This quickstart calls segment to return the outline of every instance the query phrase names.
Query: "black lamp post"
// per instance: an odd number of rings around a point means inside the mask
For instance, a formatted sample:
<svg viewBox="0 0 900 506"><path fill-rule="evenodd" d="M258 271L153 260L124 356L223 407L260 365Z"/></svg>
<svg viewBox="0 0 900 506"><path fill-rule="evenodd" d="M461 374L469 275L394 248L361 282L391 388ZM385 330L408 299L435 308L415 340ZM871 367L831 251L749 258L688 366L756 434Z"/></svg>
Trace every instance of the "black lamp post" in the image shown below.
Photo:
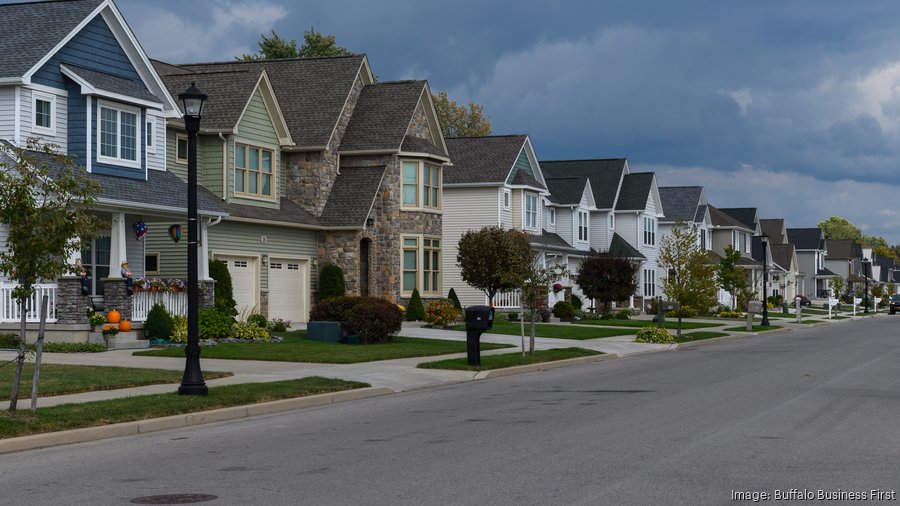
<svg viewBox="0 0 900 506"><path fill-rule="evenodd" d="M871 261L867 258L863 258L862 263L865 281L864 290L864 313L868 315L868 287L869 269Z"/></svg>
<svg viewBox="0 0 900 506"><path fill-rule="evenodd" d="M187 319L188 329L185 372L178 391L180 395L208 395L208 388L204 381L200 364L198 293L198 231L197 186L197 135L199 130L203 105L207 97L192 82L190 87L183 93L178 96L183 105L185 128L188 135L188 232L187 267L188 273L187 290L188 302Z"/></svg>
<svg viewBox="0 0 900 506"><path fill-rule="evenodd" d="M759 237L762 245L763 251L763 289L762 320L761 324L765 327L770 325L768 318L767 303L767 284L768 280L767 273L767 268L768 254L767 249L769 240L768 235L764 233Z"/></svg>

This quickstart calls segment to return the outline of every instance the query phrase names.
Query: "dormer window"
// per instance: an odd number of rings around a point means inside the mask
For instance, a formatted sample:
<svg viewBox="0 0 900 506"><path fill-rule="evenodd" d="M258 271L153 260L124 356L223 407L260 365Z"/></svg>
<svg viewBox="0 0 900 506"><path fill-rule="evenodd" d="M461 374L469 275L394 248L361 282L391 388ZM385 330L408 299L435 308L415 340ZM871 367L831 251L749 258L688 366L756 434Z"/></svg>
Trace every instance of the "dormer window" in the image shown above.
<svg viewBox="0 0 900 506"><path fill-rule="evenodd" d="M138 134L140 110L122 105L114 105L101 102L99 107L98 136L98 161L102 163L109 163L117 165L125 165L133 167L140 167L140 158L138 146Z"/></svg>
<svg viewBox="0 0 900 506"><path fill-rule="evenodd" d="M33 128L36 133L40 133L55 134L55 109L56 97L52 95L34 92L33 97Z"/></svg>

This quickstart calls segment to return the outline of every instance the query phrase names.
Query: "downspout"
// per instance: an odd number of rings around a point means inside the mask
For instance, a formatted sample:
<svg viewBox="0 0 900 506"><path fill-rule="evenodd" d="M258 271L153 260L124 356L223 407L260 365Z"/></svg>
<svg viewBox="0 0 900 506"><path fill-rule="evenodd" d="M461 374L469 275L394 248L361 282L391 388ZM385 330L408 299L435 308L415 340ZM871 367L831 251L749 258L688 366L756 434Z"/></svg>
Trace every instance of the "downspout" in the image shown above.
<svg viewBox="0 0 900 506"><path fill-rule="evenodd" d="M228 172L227 167L227 149L228 143L222 132L219 132L218 135L223 142L222 169L223 175L222 200L227 200L227 176ZM221 221L221 217L219 217L217 222L213 224L207 226L212 226L219 223Z"/></svg>

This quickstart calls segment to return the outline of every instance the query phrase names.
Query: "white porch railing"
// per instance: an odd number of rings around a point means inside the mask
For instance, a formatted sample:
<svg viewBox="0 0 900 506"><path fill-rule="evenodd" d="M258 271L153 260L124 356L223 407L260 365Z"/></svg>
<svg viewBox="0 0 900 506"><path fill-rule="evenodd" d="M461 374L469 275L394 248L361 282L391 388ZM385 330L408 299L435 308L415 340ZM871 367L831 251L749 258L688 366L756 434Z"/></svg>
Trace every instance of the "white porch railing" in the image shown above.
<svg viewBox="0 0 900 506"><path fill-rule="evenodd" d="M520 308L521 302L520 291L511 291L509 292L499 292L495 294L493 306L498 309L516 309Z"/></svg>
<svg viewBox="0 0 900 506"><path fill-rule="evenodd" d="M57 284L48 284L35 284L35 292L28 301L26 315L26 321L30 323L37 323L40 319L40 305L43 295L48 295L48 302L47 323L53 323L57 321L56 314L56 300ZM21 316L19 303L12 297L12 291L19 284L15 283L4 283L0 282L0 323L9 323L13 322L18 323Z"/></svg>
<svg viewBox="0 0 900 506"><path fill-rule="evenodd" d="M171 315L186 315L187 307L187 296L186 292L156 292L140 291L133 294L133 307L132 320L139 322L146 321L147 316L152 307L157 303L161 303Z"/></svg>

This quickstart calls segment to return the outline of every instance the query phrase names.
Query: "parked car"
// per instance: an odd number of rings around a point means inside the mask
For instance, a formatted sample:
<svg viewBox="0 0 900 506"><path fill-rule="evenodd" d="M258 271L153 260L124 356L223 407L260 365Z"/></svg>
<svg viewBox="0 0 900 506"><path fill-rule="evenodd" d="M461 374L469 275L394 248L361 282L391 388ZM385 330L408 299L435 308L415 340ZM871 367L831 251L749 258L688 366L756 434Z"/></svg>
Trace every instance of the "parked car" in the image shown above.
<svg viewBox="0 0 900 506"><path fill-rule="evenodd" d="M900 306L900 294L890 295L889 304L889 312L891 315L895 314Z"/></svg>
<svg viewBox="0 0 900 506"><path fill-rule="evenodd" d="M807 307L811 306L811 300L805 296L801 296L796 297L799 298L800 300L800 305L803 306ZM795 304L796 302L796 298L795 299Z"/></svg>

